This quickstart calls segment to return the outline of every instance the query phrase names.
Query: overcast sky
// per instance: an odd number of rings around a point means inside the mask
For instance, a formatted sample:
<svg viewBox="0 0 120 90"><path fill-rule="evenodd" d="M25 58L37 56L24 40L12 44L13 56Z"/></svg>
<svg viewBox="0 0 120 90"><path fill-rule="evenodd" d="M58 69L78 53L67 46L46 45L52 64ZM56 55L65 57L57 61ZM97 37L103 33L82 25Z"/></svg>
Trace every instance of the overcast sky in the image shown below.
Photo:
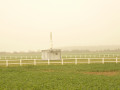
<svg viewBox="0 0 120 90"><path fill-rule="evenodd" d="M53 37L54 47L73 46L79 46L100 45L120 45L120 0L0 0L0 51L20 51L37 50L46 49L50 47L49 43L50 35L49 37L50 32L53 32Z"/></svg>

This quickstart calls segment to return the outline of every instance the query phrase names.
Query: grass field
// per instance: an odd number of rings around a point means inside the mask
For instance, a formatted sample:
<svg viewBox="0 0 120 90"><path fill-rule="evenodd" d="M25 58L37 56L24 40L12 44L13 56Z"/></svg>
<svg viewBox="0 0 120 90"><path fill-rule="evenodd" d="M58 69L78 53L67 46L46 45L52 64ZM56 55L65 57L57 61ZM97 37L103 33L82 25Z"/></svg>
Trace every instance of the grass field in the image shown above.
<svg viewBox="0 0 120 90"><path fill-rule="evenodd" d="M21 66L11 67L0 67L0 90L120 90L120 64L108 63L104 64L90 64L66 65L49 65L25 66L19 67Z"/></svg>

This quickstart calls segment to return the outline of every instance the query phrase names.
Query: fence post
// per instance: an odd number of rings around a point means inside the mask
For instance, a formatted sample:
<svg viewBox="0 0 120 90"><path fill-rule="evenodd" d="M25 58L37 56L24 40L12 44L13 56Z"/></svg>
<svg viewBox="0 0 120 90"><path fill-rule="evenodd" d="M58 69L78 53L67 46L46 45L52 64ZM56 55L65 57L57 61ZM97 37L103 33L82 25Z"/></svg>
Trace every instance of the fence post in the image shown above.
<svg viewBox="0 0 120 90"><path fill-rule="evenodd" d="M103 57L102 62L104 65L104 59Z"/></svg>
<svg viewBox="0 0 120 90"><path fill-rule="evenodd" d="M36 59L34 59L34 65L36 65Z"/></svg>
<svg viewBox="0 0 120 90"><path fill-rule="evenodd" d="M63 58L62 60L62 66L63 64Z"/></svg>
<svg viewBox="0 0 120 90"><path fill-rule="evenodd" d="M20 66L22 66L22 60L20 58Z"/></svg>
<svg viewBox="0 0 120 90"><path fill-rule="evenodd" d="M75 58L75 63L77 66L77 58Z"/></svg>
<svg viewBox="0 0 120 90"><path fill-rule="evenodd" d="M88 58L88 64L90 64L90 58Z"/></svg>
<svg viewBox="0 0 120 90"><path fill-rule="evenodd" d="M50 60L48 58L48 65L50 65Z"/></svg>
<svg viewBox="0 0 120 90"><path fill-rule="evenodd" d="M6 60L6 67L8 67L8 60Z"/></svg>
<svg viewBox="0 0 120 90"><path fill-rule="evenodd" d="M116 65L118 61L117 58L116 56L116 58Z"/></svg>

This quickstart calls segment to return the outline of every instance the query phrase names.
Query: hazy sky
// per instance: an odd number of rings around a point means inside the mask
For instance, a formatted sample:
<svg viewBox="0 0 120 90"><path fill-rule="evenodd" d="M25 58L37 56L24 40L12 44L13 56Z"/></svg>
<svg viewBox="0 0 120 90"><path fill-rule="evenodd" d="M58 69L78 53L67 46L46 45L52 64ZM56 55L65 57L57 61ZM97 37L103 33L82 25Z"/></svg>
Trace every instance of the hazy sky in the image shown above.
<svg viewBox="0 0 120 90"><path fill-rule="evenodd" d="M44 49L49 48L49 33L53 31L53 35L54 47L71 46L102 45L120 45L120 0L0 0L0 51L22 51Z"/></svg>

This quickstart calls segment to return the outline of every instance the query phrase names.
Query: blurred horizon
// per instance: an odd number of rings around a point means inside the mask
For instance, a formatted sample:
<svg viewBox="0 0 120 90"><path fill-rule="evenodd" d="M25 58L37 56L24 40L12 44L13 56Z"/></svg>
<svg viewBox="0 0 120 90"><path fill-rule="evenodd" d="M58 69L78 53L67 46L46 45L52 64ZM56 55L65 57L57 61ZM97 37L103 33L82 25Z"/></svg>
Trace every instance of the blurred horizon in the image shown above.
<svg viewBox="0 0 120 90"><path fill-rule="evenodd" d="M67 52L65 51L69 52L73 52L71 51L75 52L74 51L89 52L101 52L110 51L110 52L114 51L112 52L116 51L120 51L120 45L101 45L97 46L71 46L57 47L52 49L61 49L62 52ZM35 53L42 52L40 51L45 49L36 49L37 50L28 50L24 51L26 50L21 51L23 50L19 51L0 51L1 52L5 53L4 52L8 53L6 52L11 53ZM46 48L46 49L50 49L51 48Z"/></svg>

